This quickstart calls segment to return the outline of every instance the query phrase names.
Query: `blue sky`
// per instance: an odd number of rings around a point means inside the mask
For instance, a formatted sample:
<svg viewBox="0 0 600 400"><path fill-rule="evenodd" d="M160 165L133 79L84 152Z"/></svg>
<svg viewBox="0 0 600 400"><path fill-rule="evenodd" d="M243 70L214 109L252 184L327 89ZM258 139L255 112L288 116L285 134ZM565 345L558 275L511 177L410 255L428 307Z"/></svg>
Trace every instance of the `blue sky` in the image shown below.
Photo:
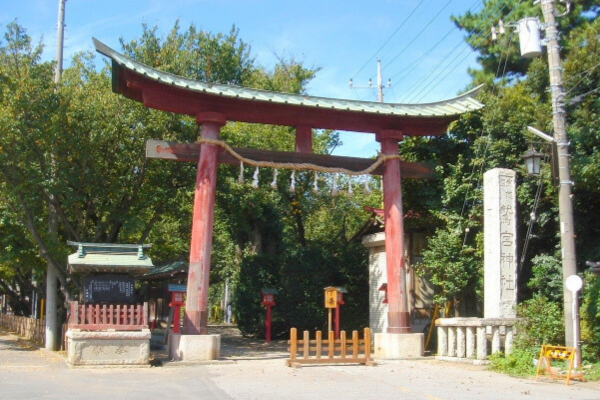
<svg viewBox="0 0 600 400"><path fill-rule="evenodd" d="M160 32L167 33L178 18L183 29L193 23L199 28L213 33L229 31L234 24L238 28L241 39L250 44L252 53L259 64L269 69L276 64L278 57L295 58L306 66L321 68L308 89L308 95L376 101L376 90L358 87L367 85L370 78L376 83L376 60L381 59L383 80L391 79L392 86L384 90L384 101L406 103L437 101L453 97L469 83L467 68L476 67L475 56L463 41L464 34L450 22L450 15L460 15L469 10L476 12L482 8L482 0L320 0L277 0L67 0L66 5L65 66L69 65L71 55L79 51L92 51L92 36L120 51L119 37L129 41L140 36L142 23L158 27ZM3 0L0 9L0 21L2 32L7 24L16 19L36 42L42 38L46 46L44 57L49 60L55 58L58 6L58 0ZM337 150L336 154L371 157L378 148L372 135L342 133L343 148ZM352 77L355 88L350 88L348 83Z"/></svg>

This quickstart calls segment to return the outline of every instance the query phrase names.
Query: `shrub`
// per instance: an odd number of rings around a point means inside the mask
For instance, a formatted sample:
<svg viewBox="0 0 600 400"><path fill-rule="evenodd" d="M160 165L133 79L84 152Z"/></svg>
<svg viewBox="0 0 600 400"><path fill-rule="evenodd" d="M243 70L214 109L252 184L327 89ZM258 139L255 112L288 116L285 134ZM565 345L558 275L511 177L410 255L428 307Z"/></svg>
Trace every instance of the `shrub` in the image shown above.
<svg viewBox="0 0 600 400"><path fill-rule="evenodd" d="M533 298L522 303L517 306L517 315L520 319L515 328L515 335L512 352L506 356L500 352L490 356L491 368L497 371L519 376L525 376L534 375L536 371L533 360L538 358L541 344L564 345L564 332L562 304L550 301L544 295L536 294Z"/></svg>
<svg viewBox="0 0 600 400"><path fill-rule="evenodd" d="M524 350L536 353L538 352L542 344L557 345L564 345L564 323L562 305L551 301L543 295L535 294L533 298L522 303L517 306L517 315L520 319L515 328L516 332L514 343L515 350Z"/></svg>
<svg viewBox="0 0 600 400"><path fill-rule="evenodd" d="M582 359L589 362L600 362L600 279L591 274L587 274L584 279L585 284L583 288L582 299L580 310L580 318L582 349Z"/></svg>
<svg viewBox="0 0 600 400"><path fill-rule="evenodd" d="M538 358L538 353L530 350L514 349L510 354L505 356L502 352L498 352L490 356L489 359L491 363L491 369L496 371L518 376L530 376L536 374L536 367L534 364L533 360Z"/></svg>

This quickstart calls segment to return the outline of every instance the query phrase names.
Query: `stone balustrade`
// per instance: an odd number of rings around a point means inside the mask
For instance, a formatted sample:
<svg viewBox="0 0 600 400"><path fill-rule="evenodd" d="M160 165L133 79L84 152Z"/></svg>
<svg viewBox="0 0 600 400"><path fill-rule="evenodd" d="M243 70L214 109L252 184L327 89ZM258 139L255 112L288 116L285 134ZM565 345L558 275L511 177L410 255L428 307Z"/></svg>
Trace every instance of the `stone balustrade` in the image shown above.
<svg viewBox="0 0 600 400"><path fill-rule="evenodd" d="M491 347L491 354L495 353L504 348L505 354L510 354L513 340L513 328L518 319L514 318L442 318L436 320L438 347L436 359L451 361L469 362L477 364L487 364L488 348L488 336L490 337Z"/></svg>

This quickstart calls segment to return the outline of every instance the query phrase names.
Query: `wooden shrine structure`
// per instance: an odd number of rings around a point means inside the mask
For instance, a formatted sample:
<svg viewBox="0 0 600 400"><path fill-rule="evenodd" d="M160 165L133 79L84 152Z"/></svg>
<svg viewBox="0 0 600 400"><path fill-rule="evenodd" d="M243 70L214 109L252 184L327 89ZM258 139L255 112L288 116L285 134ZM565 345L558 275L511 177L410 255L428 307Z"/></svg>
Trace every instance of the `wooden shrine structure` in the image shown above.
<svg viewBox="0 0 600 400"><path fill-rule="evenodd" d="M79 300L71 302L67 336L67 361L70 366L91 366L124 365L149 366L150 331L148 324L148 303L136 303L134 277L139 277L154 268L151 258L144 252L151 244L137 244L85 243L67 241L68 245L77 246L77 251L68 256L68 269L71 274L80 274L82 283Z"/></svg>
<svg viewBox="0 0 600 400"><path fill-rule="evenodd" d="M201 127L201 136L195 144L151 141L147 144L147 157L198 162L195 191L186 306L183 331L184 335L207 334L208 294L217 167L218 162L239 163L244 157L263 162L306 163L333 171L343 168L347 174L383 174L388 293L388 334L411 333L405 285L401 183L401 178L427 178L431 172L423 164L403 162L398 155L398 144L406 136L433 136L445 134L449 123L463 113L481 108L482 104L475 100L475 90L449 100L425 104L394 104L333 99L303 95L280 93L193 80L160 71L126 57L94 39L96 50L112 60L112 81L113 91L140 102L149 108L193 116ZM233 149L218 139L220 130L228 121L293 126L296 130L295 152L279 152L251 149ZM381 154L377 160L312 154L312 129L325 129L362 132L375 135L375 139L381 143Z"/></svg>

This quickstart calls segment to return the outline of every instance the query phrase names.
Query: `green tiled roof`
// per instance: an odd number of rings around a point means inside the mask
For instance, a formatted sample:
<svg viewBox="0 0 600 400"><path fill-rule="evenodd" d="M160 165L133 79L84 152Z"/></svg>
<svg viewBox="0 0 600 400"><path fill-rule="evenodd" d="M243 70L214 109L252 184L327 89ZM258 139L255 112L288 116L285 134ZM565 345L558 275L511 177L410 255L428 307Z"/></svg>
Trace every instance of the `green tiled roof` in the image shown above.
<svg viewBox="0 0 600 400"><path fill-rule="evenodd" d="M187 273L188 269L188 264L183 261L179 260L174 262L165 264L163 265L157 266L147 273L140 278L143 280L148 280L159 279L171 276L178 273L183 272Z"/></svg>
<svg viewBox="0 0 600 400"><path fill-rule="evenodd" d="M89 243L73 242L68 241L67 244L78 247L77 252L68 256L68 263L69 271L73 273L105 272L112 273L127 273L139 275L146 273L154 267L151 259L144 253L144 249L152 246L150 244L142 245L112 244Z"/></svg>
<svg viewBox="0 0 600 400"><path fill-rule="evenodd" d="M168 85L189 91L231 98L299 106L374 114L379 114L412 117L430 117L457 116L466 112L479 109L484 106L473 98L481 87L476 88L464 94L454 98L442 101L428 103L414 104L384 103L337 99L296 94L283 93L193 80L158 70L133 60L117 52L94 38L93 41L97 51L105 55L113 60L113 68L122 68L136 72L153 81ZM117 84L113 71L113 87Z"/></svg>

